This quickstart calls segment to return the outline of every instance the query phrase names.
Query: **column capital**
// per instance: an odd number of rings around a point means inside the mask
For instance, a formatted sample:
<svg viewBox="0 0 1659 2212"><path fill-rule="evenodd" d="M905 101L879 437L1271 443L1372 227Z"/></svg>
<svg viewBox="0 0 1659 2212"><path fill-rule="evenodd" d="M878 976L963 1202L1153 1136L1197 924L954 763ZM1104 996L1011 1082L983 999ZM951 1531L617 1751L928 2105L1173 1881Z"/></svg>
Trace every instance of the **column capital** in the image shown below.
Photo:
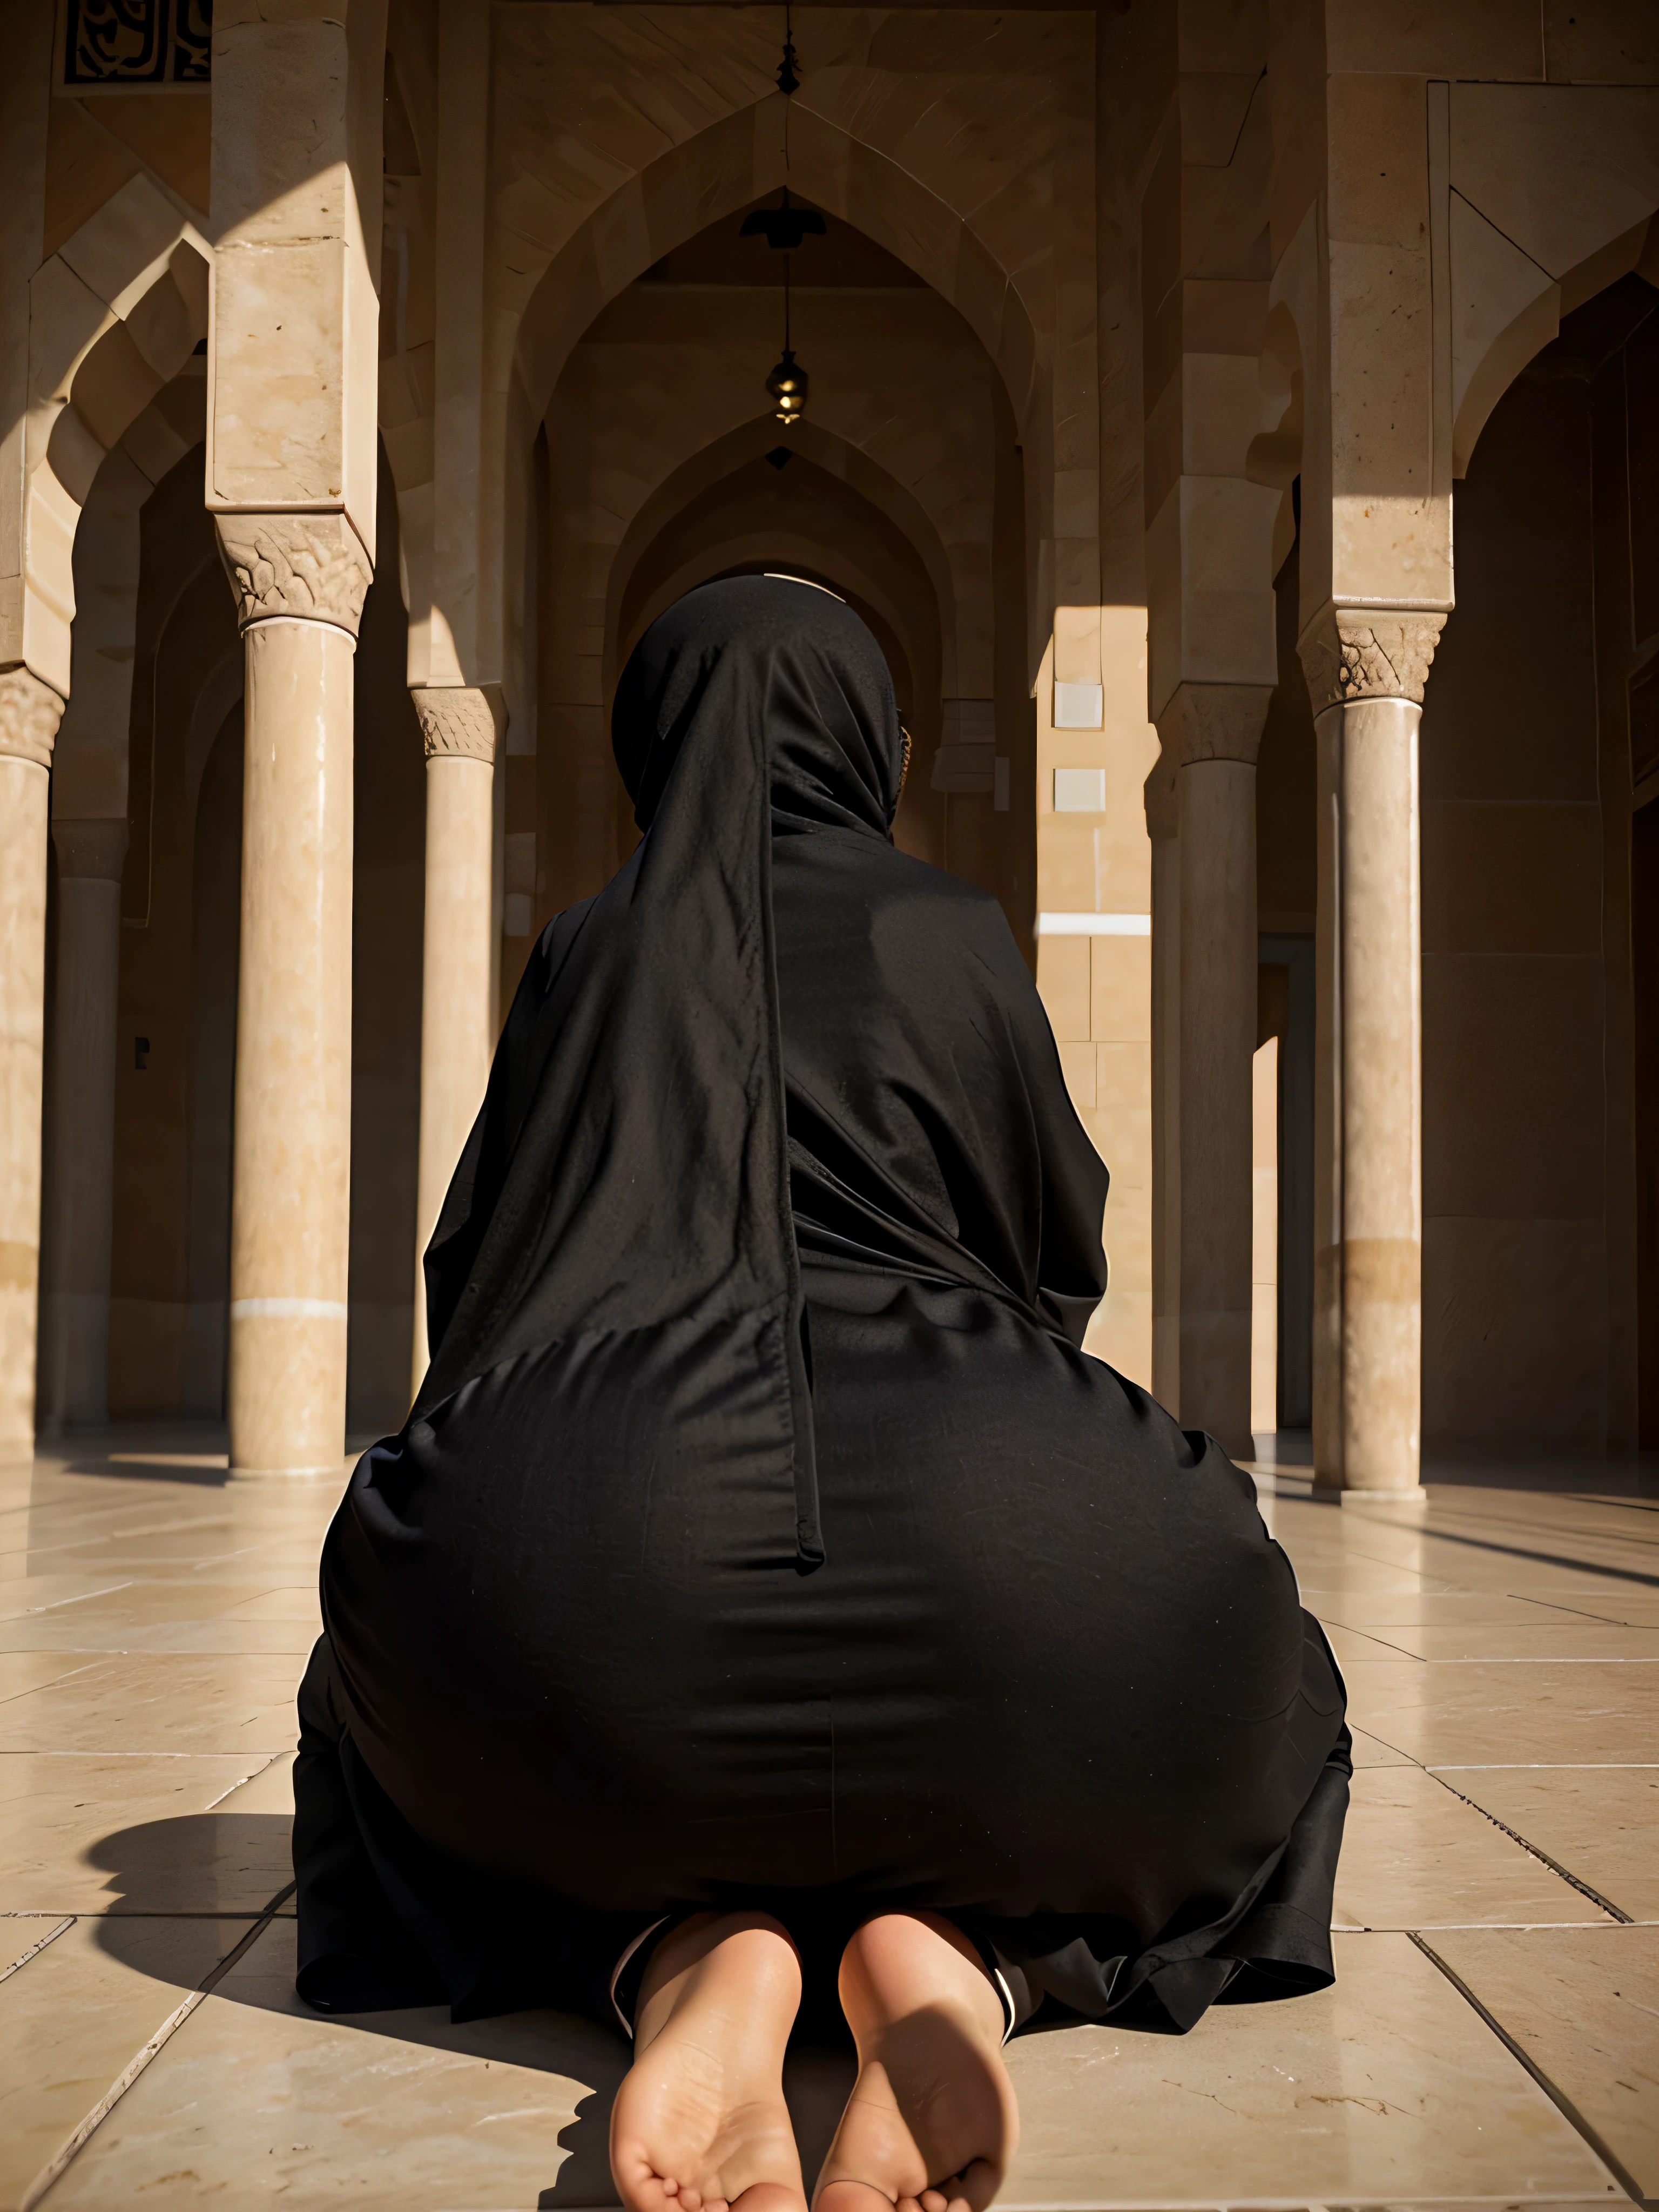
<svg viewBox="0 0 1659 2212"><path fill-rule="evenodd" d="M1420 703L1447 611L1381 608L1353 609L1327 604L1304 630L1297 644L1316 716L1333 705L1371 699L1396 698Z"/></svg>
<svg viewBox="0 0 1659 2212"><path fill-rule="evenodd" d="M1255 766L1273 686L1261 684L1182 682L1155 718L1164 754L1182 768L1203 762L1224 760Z"/></svg>
<svg viewBox="0 0 1659 2212"><path fill-rule="evenodd" d="M422 730L425 757L463 757L492 763L507 718L499 685L480 687L413 687L410 692Z"/></svg>
<svg viewBox="0 0 1659 2212"><path fill-rule="evenodd" d="M312 620L340 628L356 638L364 598L373 575L373 562L345 514L335 513L216 513L213 520L220 551L238 608L241 629L271 618Z"/></svg>
<svg viewBox="0 0 1659 2212"><path fill-rule="evenodd" d="M0 672L0 757L12 756L49 769L58 729L66 702L50 686L21 664Z"/></svg>
<svg viewBox="0 0 1659 2212"><path fill-rule="evenodd" d="M59 877L120 882L129 838L129 824L125 817L67 817L53 815L50 830L57 854Z"/></svg>

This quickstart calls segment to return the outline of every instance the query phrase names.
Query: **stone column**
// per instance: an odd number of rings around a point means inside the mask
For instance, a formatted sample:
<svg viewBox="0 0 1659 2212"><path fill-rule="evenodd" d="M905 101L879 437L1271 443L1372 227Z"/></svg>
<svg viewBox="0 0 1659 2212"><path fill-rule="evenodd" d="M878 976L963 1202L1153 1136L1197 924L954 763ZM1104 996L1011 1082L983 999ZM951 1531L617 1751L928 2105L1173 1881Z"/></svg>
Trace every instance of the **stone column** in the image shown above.
<svg viewBox="0 0 1659 2212"><path fill-rule="evenodd" d="M371 562L346 517L337 514L218 514L219 544L240 606L246 653L243 861L234 1115L228 1399L232 1472L257 1475L337 1471L344 1452L349 1204L354 653Z"/></svg>
<svg viewBox="0 0 1659 2212"><path fill-rule="evenodd" d="M1418 736L1424 687L1444 614L1326 608L1304 631L1298 647L1310 682L1318 746L1318 858L1313 1438L1316 1487L1421 1503L1421 1023Z"/></svg>
<svg viewBox="0 0 1659 2212"><path fill-rule="evenodd" d="M1256 1027L1255 760L1272 687L1262 684L1180 684L1158 719L1165 751L1178 761L1179 1036L1179 1416L1184 1426L1207 1430L1234 1457L1253 1457L1249 1419L1253 1191L1252 1063Z"/></svg>
<svg viewBox="0 0 1659 2212"><path fill-rule="evenodd" d="M458 1159L483 1099L494 1046L492 981L495 952L494 918L494 758L502 723L499 690L492 688L416 689L412 694L421 724L426 757L426 820L421 1083L411 1395L418 1392L428 1359L422 1260Z"/></svg>
<svg viewBox="0 0 1659 2212"><path fill-rule="evenodd" d="M50 827L58 857L58 896L46 1136L39 1372L40 1425L46 1433L106 1421L112 1215L117 1012L121 933L120 878L129 836L125 818L54 818Z"/></svg>
<svg viewBox="0 0 1659 2212"><path fill-rule="evenodd" d="M15 665L0 673L0 1460L27 1459L33 1453L40 1207L45 968L49 765L64 700L26 667Z"/></svg>
<svg viewBox="0 0 1659 2212"><path fill-rule="evenodd" d="M1180 1405L1180 927L1179 758L1163 751L1144 784L1145 811L1151 849L1151 1097L1152 1134L1152 1391L1161 1404L1173 1410Z"/></svg>

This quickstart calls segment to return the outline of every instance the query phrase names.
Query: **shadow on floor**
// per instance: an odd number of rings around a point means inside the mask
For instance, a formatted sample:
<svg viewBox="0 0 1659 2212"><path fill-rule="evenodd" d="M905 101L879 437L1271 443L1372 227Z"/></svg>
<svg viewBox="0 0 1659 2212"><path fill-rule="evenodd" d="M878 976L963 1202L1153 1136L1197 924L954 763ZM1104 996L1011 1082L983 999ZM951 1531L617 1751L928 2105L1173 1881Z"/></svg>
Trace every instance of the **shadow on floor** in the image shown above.
<svg viewBox="0 0 1659 2212"><path fill-rule="evenodd" d="M286 1814L216 1810L148 1821L111 1832L88 1847L85 1863L107 1873L106 1914L258 1915L291 1880L291 1818Z"/></svg>
<svg viewBox="0 0 1659 2212"><path fill-rule="evenodd" d="M290 1820L286 1815L210 1812L136 1824L99 1838L86 1853L88 1863L109 1873L109 1902L94 1924L100 1948L132 1971L179 1988L210 1986L216 1998L323 2025L293 1990L295 1924L291 1894ZM611 2108L629 2058L622 2036L578 2015L542 2008L456 2026L441 2007L326 2017L327 2027L548 2075L577 2092L574 2117L558 2131L564 2160L537 2205L571 2212L616 2204L607 2159ZM809 2191L854 2083L852 2050L803 2039L786 2063L785 2085ZM203 1923L217 1916L223 1923L204 1949ZM228 1972L223 1963L250 1934L255 1939ZM276 1914L260 1926L276 1899Z"/></svg>

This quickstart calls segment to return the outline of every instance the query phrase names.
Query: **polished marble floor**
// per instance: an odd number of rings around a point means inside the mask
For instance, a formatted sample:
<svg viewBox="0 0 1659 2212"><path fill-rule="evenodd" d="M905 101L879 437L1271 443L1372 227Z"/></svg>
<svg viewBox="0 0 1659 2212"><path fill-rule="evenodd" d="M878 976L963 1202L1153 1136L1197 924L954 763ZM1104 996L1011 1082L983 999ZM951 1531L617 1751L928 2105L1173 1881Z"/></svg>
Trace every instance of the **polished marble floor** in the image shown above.
<svg viewBox="0 0 1659 2212"><path fill-rule="evenodd" d="M1002 2203L1025 2212L1201 2207L1584 2206L1659 2197L1659 1497L1627 1469L1449 1468L1415 1521L1317 1503L1271 1456L1261 1465L1264 1510L1332 1636L1349 1683L1358 1769L1335 1915L1339 1982L1328 1994L1263 2008L1217 2008L1185 2039L1091 2027L1024 2038L1013 2049L1026 2140ZM623 2049L583 2023L546 2012L455 2029L435 2010L324 2021L293 1996L289 1783L294 1688L317 1626L313 1564L337 1486L229 1483L210 1435L137 1431L106 1434L0 1474L0 2208L287 2202L429 2212L609 2205L605 2123ZM790 2081L809 2164L845 2085L838 2059L805 2053Z"/></svg>

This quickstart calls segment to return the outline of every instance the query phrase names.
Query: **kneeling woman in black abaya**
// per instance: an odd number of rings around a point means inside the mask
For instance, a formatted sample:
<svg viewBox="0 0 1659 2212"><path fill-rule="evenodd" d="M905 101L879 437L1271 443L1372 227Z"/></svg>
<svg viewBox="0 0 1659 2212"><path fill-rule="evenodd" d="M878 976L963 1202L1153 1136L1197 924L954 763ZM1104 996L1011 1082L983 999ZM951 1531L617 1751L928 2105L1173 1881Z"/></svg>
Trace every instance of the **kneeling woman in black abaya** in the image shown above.
<svg viewBox="0 0 1659 2212"><path fill-rule="evenodd" d="M1340 1680L1239 1470L1079 1344L1106 1279L1100 1236L1108 1177L1069 1103L1048 1023L999 906L892 847L904 746L881 653L851 610L817 587L755 577L697 589L654 624L629 661L614 708L614 749L645 836L605 890L554 921L532 957L426 1264L433 1365L404 1430L362 1459L329 1534L320 1574L325 1628L301 1691L295 1838L302 1996L327 2010L447 2000L459 2019L537 2002L592 2008L635 2039L612 2122L612 2168L629 2212L804 2212L803 2179L781 2090L783 2048L805 1990L837 1990L860 2057L860 2081L816 2188L817 2212L980 2212L1004 2175L1018 2121L1000 2044L1037 2014L1190 2027L1209 2005L1318 1989L1332 1979L1328 1917L1350 1768Z"/></svg>

